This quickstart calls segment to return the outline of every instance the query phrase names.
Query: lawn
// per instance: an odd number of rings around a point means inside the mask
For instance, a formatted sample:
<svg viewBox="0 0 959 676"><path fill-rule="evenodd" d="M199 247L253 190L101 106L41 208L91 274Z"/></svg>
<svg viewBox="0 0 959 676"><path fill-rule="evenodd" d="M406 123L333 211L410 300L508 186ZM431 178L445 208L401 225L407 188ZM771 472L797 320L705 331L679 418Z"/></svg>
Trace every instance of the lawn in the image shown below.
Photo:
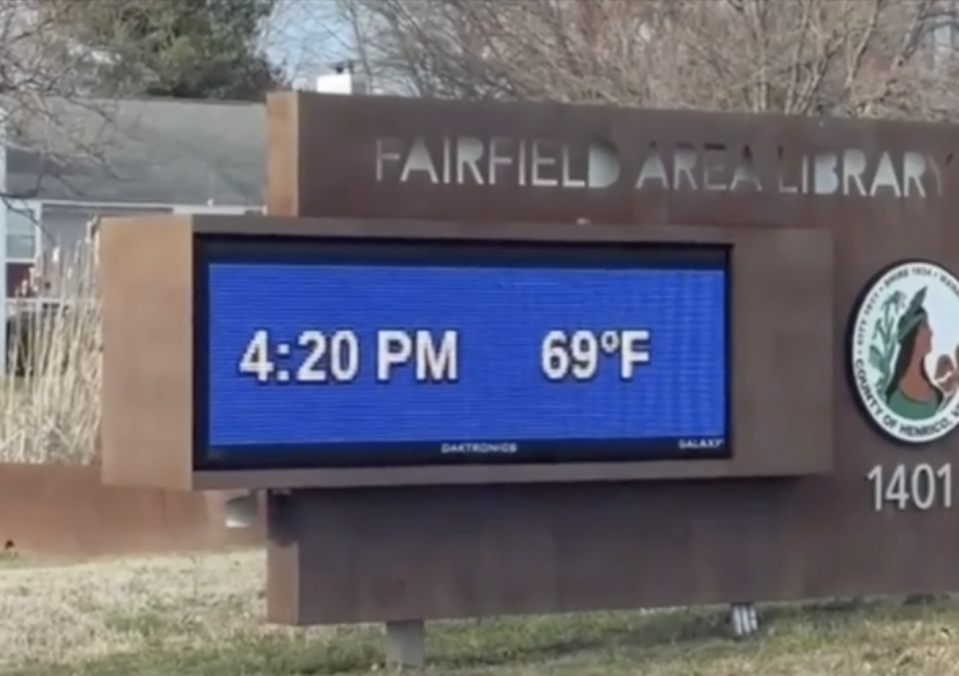
<svg viewBox="0 0 959 676"><path fill-rule="evenodd" d="M260 552L199 557L174 557L50 566L15 560L0 564L0 674L29 676L215 676L337 674L367 674L382 670L378 627L320 628L297 630L262 625L264 560ZM952 676L959 668L959 601L908 604L899 599L866 602L762 607L762 635L738 642L730 638L722 608L433 623L428 634L429 673L446 676L583 676L587 675L710 676L850 676L864 674Z"/></svg>

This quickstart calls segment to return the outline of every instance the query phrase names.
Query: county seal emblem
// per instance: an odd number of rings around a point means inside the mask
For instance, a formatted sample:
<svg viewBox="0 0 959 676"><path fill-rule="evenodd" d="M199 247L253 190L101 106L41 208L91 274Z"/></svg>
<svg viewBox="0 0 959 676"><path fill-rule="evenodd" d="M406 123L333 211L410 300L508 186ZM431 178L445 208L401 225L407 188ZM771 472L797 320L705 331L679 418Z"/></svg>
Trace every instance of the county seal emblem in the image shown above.
<svg viewBox="0 0 959 676"><path fill-rule="evenodd" d="M849 334L849 360L854 395L869 420L888 437L905 444L922 445L943 438L959 424L959 279L943 267L927 261L904 261L885 269L865 289L854 309Z"/></svg>

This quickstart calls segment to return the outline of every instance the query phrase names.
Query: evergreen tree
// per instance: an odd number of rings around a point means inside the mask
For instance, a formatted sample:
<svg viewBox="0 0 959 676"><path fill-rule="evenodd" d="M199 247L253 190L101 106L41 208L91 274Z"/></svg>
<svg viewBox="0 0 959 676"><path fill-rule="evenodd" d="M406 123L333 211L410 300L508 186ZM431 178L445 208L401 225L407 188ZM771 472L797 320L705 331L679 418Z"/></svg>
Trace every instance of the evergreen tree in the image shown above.
<svg viewBox="0 0 959 676"><path fill-rule="evenodd" d="M117 0L79 3L74 0L77 20L70 28L71 38L81 49L89 66L91 88L99 95L143 95L198 99L261 100L266 92L283 84L282 70L270 62L260 47L260 36L278 0Z"/></svg>

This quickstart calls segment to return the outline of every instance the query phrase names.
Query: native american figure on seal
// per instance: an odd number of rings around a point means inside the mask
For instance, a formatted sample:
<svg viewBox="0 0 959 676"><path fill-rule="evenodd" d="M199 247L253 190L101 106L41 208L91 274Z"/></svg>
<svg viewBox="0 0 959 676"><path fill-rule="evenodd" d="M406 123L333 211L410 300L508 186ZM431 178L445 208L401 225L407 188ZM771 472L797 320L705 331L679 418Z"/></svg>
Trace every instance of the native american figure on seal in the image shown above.
<svg viewBox="0 0 959 676"><path fill-rule="evenodd" d="M905 419L922 420L935 416L959 389L959 345L953 355L943 354L936 359L934 372L930 374L927 367L927 358L933 351L933 334L928 313L924 306L927 290L924 286L914 294L895 325L895 357L892 370L885 384L884 393L887 405L892 412Z"/></svg>

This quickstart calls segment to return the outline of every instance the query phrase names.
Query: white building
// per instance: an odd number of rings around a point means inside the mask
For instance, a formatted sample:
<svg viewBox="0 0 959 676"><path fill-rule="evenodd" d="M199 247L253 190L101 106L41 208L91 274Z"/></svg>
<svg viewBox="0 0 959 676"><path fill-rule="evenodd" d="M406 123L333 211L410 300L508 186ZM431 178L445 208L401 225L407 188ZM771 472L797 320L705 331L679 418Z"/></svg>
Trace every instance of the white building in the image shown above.
<svg viewBox="0 0 959 676"><path fill-rule="evenodd" d="M0 297L0 307L8 312L15 306L8 300L24 292L31 270L56 250L67 257L86 236L88 225L94 218L142 213L240 213L261 210L264 203L266 156L266 107L260 104L148 99L144 100L74 102L56 99L27 103L0 99L0 109L5 111L0 127L0 183L0 259L5 259L5 298ZM0 321L0 346L5 344L6 321Z"/></svg>
<svg viewBox="0 0 959 676"><path fill-rule="evenodd" d="M42 114L0 96L0 145L0 259L5 260L6 285L0 289L0 308L9 310L13 305L5 301L21 294L32 270L55 251L66 257L87 237L88 224L96 218L147 213L243 213L264 211L266 179L266 110L263 104L151 99L114 101L50 99L33 105L43 106ZM352 74L349 65L317 78L311 89L329 93L356 94L368 91L362 78ZM5 345L6 321L0 321L0 346Z"/></svg>

